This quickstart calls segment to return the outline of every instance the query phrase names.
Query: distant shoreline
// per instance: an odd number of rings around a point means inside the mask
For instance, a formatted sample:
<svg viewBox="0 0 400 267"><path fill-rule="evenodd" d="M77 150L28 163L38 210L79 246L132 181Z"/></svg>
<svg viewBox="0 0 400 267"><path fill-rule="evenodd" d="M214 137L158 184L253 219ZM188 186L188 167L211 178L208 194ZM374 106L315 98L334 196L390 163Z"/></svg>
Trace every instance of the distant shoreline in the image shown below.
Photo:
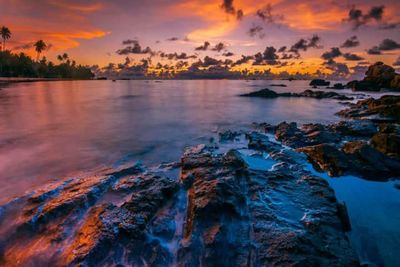
<svg viewBox="0 0 400 267"><path fill-rule="evenodd" d="M30 78L24 77L26 78L20 77L0 77L0 83L13 83L30 82L34 82L53 81L69 81L78 80L80 79L75 79L57 78ZM87 80L89 79L84 79Z"/></svg>

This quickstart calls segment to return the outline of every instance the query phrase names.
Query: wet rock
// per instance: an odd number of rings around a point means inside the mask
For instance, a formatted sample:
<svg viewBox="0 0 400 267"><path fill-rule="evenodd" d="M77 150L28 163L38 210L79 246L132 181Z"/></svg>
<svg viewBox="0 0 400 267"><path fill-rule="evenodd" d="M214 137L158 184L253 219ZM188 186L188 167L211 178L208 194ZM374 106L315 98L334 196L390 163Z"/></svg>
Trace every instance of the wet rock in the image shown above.
<svg viewBox="0 0 400 267"><path fill-rule="evenodd" d="M337 149L334 145L324 144L319 144L319 145L304 147L298 149L298 151L305 153L313 164L316 169L327 171L330 176L340 176L350 169L349 163L350 164L349 160L343 152Z"/></svg>
<svg viewBox="0 0 400 267"><path fill-rule="evenodd" d="M328 81L326 81L322 79L315 79L311 81L309 85L312 86L329 86L330 84L330 82Z"/></svg>
<svg viewBox="0 0 400 267"><path fill-rule="evenodd" d="M18 218L6 234L2 234L0 242L3 246L1 256L6 265L17 261L23 265L49 265L58 266L81 265L85 266L108 265L114 265L123 261L129 265L138 265L143 264L141 257L149 251L158 251L157 256L148 260L146 264L153 265L168 265L171 260L171 254L168 250L155 245L152 239L148 238L152 220L160 210L171 202L179 187L178 183L165 177L143 172L140 168L135 167L116 170L103 170L96 175L68 180L51 186L28 196L25 203L20 203L22 211ZM118 197L118 205L110 203ZM8 217L13 214L3 214Z"/></svg>
<svg viewBox="0 0 400 267"><path fill-rule="evenodd" d="M287 87L287 85L283 84L272 84L268 86L277 87Z"/></svg>
<svg viewBox="0 0 400 267"><path fill-rule="evenodd" d="M353 89L355 91L379 91L384 88L395 90L400 90L400 75L395 73L395 69L393 67L386 65L382 62L377 62L369 67L366 73L366 77L361 81L353 81L348 83L348 87Z"/></svg>
<svg viewBox="0 0 400 267"><path fill-rule="evenodd" d="M241 134L242 133L231 131L232 130L227 130L227 131L220 133L219 134L219 138L220 142L232 141L238 138Z"/></svg>
<svg viewBox="0 0 400 267"><path fill-rule="evenodd" d="M343 136L349 136L361 138L366 137L371 137L378 132L377 126L372 122L370 121L342 121L337 123L329 125L326 127L331 131L337 133Z"/></svg>
<svg viewBox="0 0 400 267"><path fill-rule="evenodd" d="M370 81L365 80L361 81L357 81L353 82L350 84L347 85L352 87L349 87L354 91L380 91L381 89L381 87L374 81Z"/></svg>
<svg viewBox="0 0 400 267"><path fill-rule="evenodd" d="M355 99L353 97L349 97L335 92L315 91L311 90L305 90L304 92L298 93L289 93L291 92L283 93L277 93L271 90L266 88L267 89L262 89L262 90L249 93L240 95L240 96L247 97L256 97L267 98L288 97L306 97L320 99L328 98L332 99L341 100L351 100Z"/></svg>
<svg viewBox="0 0 400 267"><path fill-rule="evenodd" d="M270 98L275 98L279 97L279 94L267 88L261 90L249 93L240 95L240 96L247 97L253 97Z"/></svg>
<svg viewBox="0 0 400 267"><path fill-rule="evenodd" d="M341 90L346 88L345 87L342 83L335 83L333 87L333 89Z"/></svg>
<svg viewBox="0 0 400 267"><path fill-rule="evenodd" d="M206 150L196 150L184 155L182 159L182 178L185 182L190 176L192 181L188 191L188 204L184 235L178 251L178 264L185 266L283 266L350 266L357 265L357 259L344 233L344 226L338 214L339 212L335 196L326 181L298 169L292 172L284 167L275 171L249 171L237 152L232 151L225 155L214 155ZM268 148L269 144L273 147L280 145L266 141L262 135L252 134L252 142L259 145L259 149ZM287 173L281 171L286 169Z"/></svg>
<svg viewBox="0 0 400 267"><path fill-rule="evenodd" d="M400 122L400 96L389 95L385 95L378 99L374 99L370 98L365 100L358 101L357 104L352 105L347 109L341 111L337 113L340 116L349 118L360 119L368 119L372 121L381 122L393 122L395 121Z"/></svg>
<svg viewBox="0 0 400 267"><path fill-rule="evenodd" d="M292 96L307 97L314 98L318 99L329 98L340 100L351 100L355 99L353 97L349 97L335 92L315 91L311 90L306 90L303 92L298 94L294 93L292 93Z"/></svg>
<svg viewBox="0 0 400 267"><path fill-rule="evenodd" d="M289 123L283 122L276 126L275 133L276 139L282 142L286 145L295 148L314 145L322 143L332 143L340 141L340 136L333 132L328 131L326 127L320 124L306 124L299 128L295 122Z"/></svg>
<svg viewBox="0 0 400 267"><path fill-rule="evenodd" d="M398 178L398 174L400 173L400 162L387 156L373 148L365 142L361 141L346 142L342 148L343 149L337 149L334 145L322 144L306 147L299 148L298 151L305 153L317 169L327 171L330 176L341 176L345 174L351 174L362 177L369 180L386 181L391 178Z"/></svg>
<svg viewBox="0 0 400 267"><path fill-rule="evenodd" d="M371 145L372 147L386 155L400 159L400 135L396 133L377 133L372 137L371 141Z"/></svg>

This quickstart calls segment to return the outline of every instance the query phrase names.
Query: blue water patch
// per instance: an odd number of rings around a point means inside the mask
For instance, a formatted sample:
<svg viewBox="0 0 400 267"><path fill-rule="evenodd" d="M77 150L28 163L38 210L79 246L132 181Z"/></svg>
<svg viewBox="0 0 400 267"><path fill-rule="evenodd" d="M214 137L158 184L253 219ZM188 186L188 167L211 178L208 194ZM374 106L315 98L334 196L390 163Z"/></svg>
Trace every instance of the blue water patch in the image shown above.
<svg viewBox="0 0 400 267"><path fill-rule="evenodd" d="M259 153L252 150L246 149L241 149L239 150L238 150L242 158L245 162L247 165L249 169L265 171L270 171L272 170L274 165L278 163L275 160L271 159L267 153Z"/></svg>

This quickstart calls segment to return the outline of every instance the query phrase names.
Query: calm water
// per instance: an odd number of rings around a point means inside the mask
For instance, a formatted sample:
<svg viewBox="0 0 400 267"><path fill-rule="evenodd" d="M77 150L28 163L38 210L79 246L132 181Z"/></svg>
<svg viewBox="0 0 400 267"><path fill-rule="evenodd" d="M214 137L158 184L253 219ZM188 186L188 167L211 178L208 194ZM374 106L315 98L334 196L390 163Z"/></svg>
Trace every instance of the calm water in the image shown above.
<svg viewBox="0 0 400 267"><path fill-rule="evenodd" d="M287 121L328 123L339 120L334 114L344 107L335 100L318 100L306 98L292 98L262 99L237 97L238 94L264 88L271 84L284 83L289 87L268 87L276 91L302 91L309 88L307 81L165 81L161 82L147 81L72 81L16 84L0 90L0 204L48 182L95 169L99 167L125 161L142 161L147 165L179 160L183 149L189 145L207 142L220 131L229 129L236 130L249 128L252 122L263 122L276 123ZM392 183L375 183L349 177L329 180L339 199L347 203L353 227L351 234L353 244L362 256L362 260L375 262L380 266L397 266L396 255L400 255L400 215L400 190L395 189Z"/></svg>
<svg viewBox="0 0 400 267"><path fill-rule="evenodd" d="M178 160L185 146L205 142L219 130L245 128L253 122L265 122L277 123L282 121L317 122L328 122L339 119L333 114L341 108L335 100L317 100L301 98L287 99L283 98L271 100L236 97L241 93L263 88L271 82L264 81L165 81L161 82L131 81L68 81L19 84L0 90L0 204L6 199L15 196L49 181L91 169L103 164L108 165L125 158L131 160L141 160L146 164L152 164ZM305 81L287 82L290 87L273 87L278 91L302 91L308 87Z"/></svg>

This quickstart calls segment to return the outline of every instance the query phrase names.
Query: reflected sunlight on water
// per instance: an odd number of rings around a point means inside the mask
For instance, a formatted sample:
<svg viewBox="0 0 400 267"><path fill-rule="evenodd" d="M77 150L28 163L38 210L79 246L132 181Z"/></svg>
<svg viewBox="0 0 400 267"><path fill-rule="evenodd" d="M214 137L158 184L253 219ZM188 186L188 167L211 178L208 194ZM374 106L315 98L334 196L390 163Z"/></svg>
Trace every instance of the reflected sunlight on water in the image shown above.
<svg viewBox="0 0 400 267"><path fill-rule="evenodd" d="M9 197L15 196L46 182L94 168L102 164L108 165L124 157L128 157L133 160L142 160L146 164L177 160L185 146L205 142L219 130L247 128L253 122L264 122L277 123L282 121L315 122L328 122L338 120L333 114L342 108L335 100L319 100L303 98L258 99L237 97L238 94L263 88L276 81L205 81L165 81L158 83L151 81L81 81L47 82L17 84L0 90L0 203ZM308 81L281 81L289 87L270 87L277 91L302 91L309 88Z"/></svg>

